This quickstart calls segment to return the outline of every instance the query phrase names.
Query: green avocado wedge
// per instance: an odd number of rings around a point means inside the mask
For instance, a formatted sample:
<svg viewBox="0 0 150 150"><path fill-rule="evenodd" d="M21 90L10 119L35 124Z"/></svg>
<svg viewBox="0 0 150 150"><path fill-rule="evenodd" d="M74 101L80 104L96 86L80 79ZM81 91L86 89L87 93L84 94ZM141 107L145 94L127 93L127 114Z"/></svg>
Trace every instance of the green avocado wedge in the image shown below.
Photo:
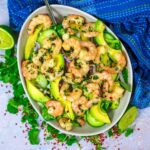
<svg viewBox="0 0 150 150"><path fill-rule="evenodd" d="M106 27L104 23L100 20L97 20L95 24L95 31L99 32L99 33L95 38L96 43L99 45L107 45L107 44L104 38L104 31Z"/></svg>
<svg viewBox="0 0 150 150"><path fill-rule="evenodd" d="M87 111L86 115L86 119L89 125L93 127L99 127L104 125L104 123L97 120L91 115L90 111Z"/></svg>
<svg viewBox="0 0 150 150"><path fill-rule="evenodd" d="M64 68L65 64L64 56L61 54L59 54L55 56L54 59L56 66L54 68L55 71L60 71Z"/></svg>
<svg viewBox="0 0 150 150"><path fill-rule="evenodd" d="M25 58L26 60L29 59L31 55L36 41L40 31L42 30L42 25L38 26L35 30L35 32L28 37L25 47Z"/></svg>
<svg viewBox="0 0 150 150"><path fill-rule="evenodd" d="M26 79L26 83L28 94L29 92L30 97L36 101L43 103L47 102L47 101L51 99L49 97L44 95L39 89L35 87L31 81L27 80Z"/></svg>
<svg viewBox="0 0 150 150"><path fill-rule="evenodd" d="M37 40L40 45L43 46L43 42L45 38L53 38L57 36L57 34L55 30L51 29L48 29L42 32L41 33L38 38Z"/></svg>
<svg viewBox="0 0 150 150"><path fill-rule="evenodd" d="M59 76L56 80L50 82L50 91L55 99L57 100L61 99L59 89L59 83L61 79Z"/></svg>
<svg viewBox="0 0 150 150"><path fill-rule="evenodd" d="M107 124L111 123L110 119L108 115L101 107L101 101L96 105L92 106L90 110L91 115L98 121L105 123L109 123Z"/></svg>
<svg viewBox="0 0 150 150"><path fill-rule="evenodd" d="M60 102L65 106L65 111L68 117L72 120L74 120L75 117L72 109L71 102L67 100L65 100L61 97L59 89L59 83L61 79L60 77L55 80L51 82L50 83L50 91L52 95L54 98L55 99Z"/></svg>

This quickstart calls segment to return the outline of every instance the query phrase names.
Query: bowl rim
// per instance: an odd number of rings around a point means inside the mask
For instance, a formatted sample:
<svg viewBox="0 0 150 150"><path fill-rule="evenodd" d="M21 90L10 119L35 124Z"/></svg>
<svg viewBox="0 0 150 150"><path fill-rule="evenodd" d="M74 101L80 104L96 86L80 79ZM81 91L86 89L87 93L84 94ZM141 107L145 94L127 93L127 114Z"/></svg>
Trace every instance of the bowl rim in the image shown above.
<svg viewBox="0 0 150 150"><path fill-rule="evenodd" d="M69 131L63 130L54 125L49 122L51 121L48 121L44 120L53 127L60 131L61 132L69 135L82 136L91 136L106 132L107 131L113 127L120 119L123 115L126 110L131 98L133 86L133 71L130 58L126 49L122 43L123 42L121 42L123 49L123 51L125 51L128 62L129 67L127 68L130 69L130 73L131 87L131 92L129 93L128 100L125 104L125 105L120 113L118 118L112 123L104 129L101 130L96 132L88 133L76 133ZM27 23L35 13L36 13L43 9L46 9L46 6L42 6L32 12L27 18L23 24L20 31L17 46L17 62L19 71L19 75L26 95L30 102L32 106L41 118L43 121L44 119L41 114L32 101L32 97L31 99L26 88L26 86L23 75L22 74L21 67L20 63L19 46L21 43L21 36L23 33ZM91 15L90 14L76 8L64 5L52 4L51 6L55 8L56 7L61 9L64 8L71 9L76 11L84 15L88 16L94 20L95 20L99 19ZM111 32L118 40L118 38L110 28L105 24L109 32Z"/></svg>

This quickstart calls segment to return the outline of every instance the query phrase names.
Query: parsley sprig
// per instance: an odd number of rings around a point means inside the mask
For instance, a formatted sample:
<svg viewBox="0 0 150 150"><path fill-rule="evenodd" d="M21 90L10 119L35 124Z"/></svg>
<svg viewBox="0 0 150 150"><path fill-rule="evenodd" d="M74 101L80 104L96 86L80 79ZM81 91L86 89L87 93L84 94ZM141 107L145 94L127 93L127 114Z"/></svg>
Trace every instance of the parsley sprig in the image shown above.
<svg viewBox="0 0 150 150"><path fill-rule="evenodd" d="M22 106L22 120L21 118L22 123L26 123L27 122L30 124L31 128L28 132L28 138L31 144L39 144L40 142L39 137L40 129L39 131L40 126L38 122L38 118L39 116L35 110L33 108L29 102L28 98L25 95L23 87L20 81L18 69L17 64L17 60L15 55L16 51L15 47L14 49L8 50L5 51L5 55L3 57L5 58L5 62L0 62L0 81L3 81L4 83L8 83L12 84L13 89L13 93L14 97L10 99L7 105L7 110L8 112L13 114L17 114L19 110L18 108L21 106ZM78 141L75 136L69 136L65 134L61 133L57 130L49 125L47 125L47 132L49 133L46 139L46 140L50 140L56 138L61 142L65 142L68 146L72 145L74 143L78 143ZM54 118L53 117L45 113L47 112L43 111L44 115L46 120L51 120ZM43 124L45 124L44 121Z"/></svg>

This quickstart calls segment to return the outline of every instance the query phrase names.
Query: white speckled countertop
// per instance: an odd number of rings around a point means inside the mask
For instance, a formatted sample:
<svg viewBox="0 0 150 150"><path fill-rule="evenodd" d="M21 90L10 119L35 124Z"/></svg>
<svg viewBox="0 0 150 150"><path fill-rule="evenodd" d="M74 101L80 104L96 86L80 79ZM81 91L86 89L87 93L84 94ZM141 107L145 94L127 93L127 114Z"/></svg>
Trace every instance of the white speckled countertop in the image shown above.
<svg viewBox="0 0 150 150"><path fill-rule="evenodd" d="M21 120L21 116L19 113L17 116L6 112L6 107L9 97L13 97L11 85L0 82L0 150L51 150L54 145L55 140L48 142L50 143L44 144L44 143L43 137L42 139L43 134L41 131L40 135L41 139L41 144L36 146L30 145L27 139L27 132L24 133L24 130L26 130L25 124L22 124L20 120ZM139 111L139 116L133 125L135 129L134 133L127 138L123 135L122 135L117 138L116 137L108 138L104 141L103 147L104 147L108 150L119 150L117 149L124 150L150 150L150 107ZM9 24L8 14L7 9L7 0L0 0L0 24ZM87 142L83 140L80 143L82 147L82 150L93 150L96 148L89 142ZM54 149L62 149L77 150L80 148L75 144L70 147L62 146L61 142L60 144L57 144Z"/></svg>

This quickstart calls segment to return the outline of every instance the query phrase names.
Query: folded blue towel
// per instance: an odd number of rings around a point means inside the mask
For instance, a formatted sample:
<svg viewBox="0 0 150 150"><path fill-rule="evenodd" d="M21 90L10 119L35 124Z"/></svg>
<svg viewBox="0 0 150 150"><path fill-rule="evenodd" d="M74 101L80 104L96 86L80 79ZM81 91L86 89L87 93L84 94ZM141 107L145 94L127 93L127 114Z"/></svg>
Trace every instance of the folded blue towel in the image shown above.
<svg viewBox="0 0 150 150"><path fill-rule="evenodd" d="M135 105L140 108L144 108L150 105L150 0L124 0L126 1L120 0L49 0L50 4L60 4L72 6L78 8L91 14L101 19L106 23L107 23L120 39L124 42L129 54L132 64L134 75L134 90L132 96L131 104ZM23 23L29 14L37 8L45 4L43 2L42 0L8 0L8 5L10 20L10 25L14 30L19 31Z"/></svg>

